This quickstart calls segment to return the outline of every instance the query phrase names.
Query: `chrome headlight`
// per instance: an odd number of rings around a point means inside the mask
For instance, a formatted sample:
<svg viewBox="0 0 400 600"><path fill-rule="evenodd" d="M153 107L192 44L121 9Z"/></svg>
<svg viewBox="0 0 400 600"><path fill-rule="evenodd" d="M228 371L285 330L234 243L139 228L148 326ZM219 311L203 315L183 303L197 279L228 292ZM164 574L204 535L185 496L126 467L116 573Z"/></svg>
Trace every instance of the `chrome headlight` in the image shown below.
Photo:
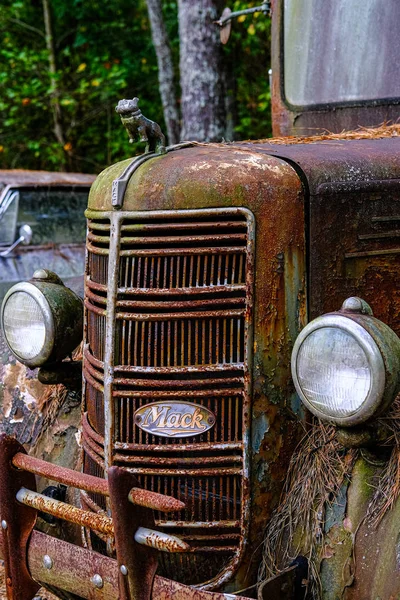
<svg viewBox="0 0 400 600"><path fill-rule="evenodd" d="M5 339L9 348L18 360L31 368L62 360L76 348L82 339L83 323L83 307L82 300L73 292L64 286L61 280L53 273L44 269L40 269L35 272L31 281L18 283L9 290L4 299L1 309L1 323Z"/></svg>
<svg viewBox="0 0 400 600"><path fill-rule="evenodd" d="M292 356L292 375L296 389L300 397L309 410L318 417L343 426L352 426L363 422L384 410L394 398L399 389L400 355L400 339L388 326L372 316L372 311L368 304L361 299L353 297L346 300L339 312L324 315L314 320L303 329L295 343Z"/></svg>

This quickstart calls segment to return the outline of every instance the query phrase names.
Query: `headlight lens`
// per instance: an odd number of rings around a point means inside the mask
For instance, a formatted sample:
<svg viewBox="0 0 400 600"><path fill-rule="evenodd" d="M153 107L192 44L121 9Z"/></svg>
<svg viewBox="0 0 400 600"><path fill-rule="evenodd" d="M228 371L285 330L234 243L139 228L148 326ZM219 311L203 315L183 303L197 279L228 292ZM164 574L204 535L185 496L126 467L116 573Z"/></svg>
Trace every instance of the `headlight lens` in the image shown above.
<svg viewBox="0 0 400 600"><path fill-rule="evenodd" d="M64 285L57 275L44 269L39 269L35 273L31 281L18 283L7 292L1 308L1 323L6 341L10 350L19 361L32 368L60 361L73 351L79 344L82 338L83 328L83 304L81 299L73 292Z"/></svg>
<svg viewBox="0 0 400 600"><path fill-rule="evenodd" d="M366 354L355 338L345 331L331 327L325 327L310 334L304 341L300 348L297 363L297 373L299 384L310 402L328 416L339 417L351 415L358 410L366 399L371 386L371 372Z"/></svg>
<svg viewBox="0 0 400 600"><path fill-rule="evenodd" d="M32 296L25 292L16 292L10 296L9 300L5 306L3 318L4 332L8 343L17 355L26 360L32 359L41 353L45 344L46 334L46 327L44 314L37 302Z"/></svg>
<svg viewBox="0 0 400 600"><path fill-rule="evenodd" d="M319 417L344 426L351 426L364 422L374 414L383 410L394 397L394 391L398 389L399 380L398 371L400 364L400 340L390 328L373 317L370 308L361 300L352 298L345 302L340 312L325 315L314 320L303 329L296 341L292 356L292 374L296 389L302 400L309 410ZM360 312L354 309L357 304L356 300L359 300ZM367 306L368 310L363 315L361 309Z"/></svg>

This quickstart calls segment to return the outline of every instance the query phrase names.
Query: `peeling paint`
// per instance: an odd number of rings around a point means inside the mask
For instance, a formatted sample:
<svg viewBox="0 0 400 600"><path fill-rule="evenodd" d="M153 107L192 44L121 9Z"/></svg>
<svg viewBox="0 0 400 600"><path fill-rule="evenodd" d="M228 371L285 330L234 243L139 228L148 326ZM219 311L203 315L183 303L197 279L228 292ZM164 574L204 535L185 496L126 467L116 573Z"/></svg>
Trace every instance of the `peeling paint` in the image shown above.
<svg viewBox="0 0 400 600"><path fill-rule="evenodd" d="M3 415L6 420L10 416L16 395L20 397L29 411L31 411L37 406L37 402L45 391L46 387L36 380L31 380L27 379L27 369L22 363L17 363L5 365L2 378L3 388Z"/></svg>
<svg viewBox="0 0 400 600"><path fill-rule="evenodd" d="M260 462L257 469L257 478L259 482L262 482L266 477L270 470L269 465L267 461L260 461Z"/></svg>
<svg viewBox="0 0 400 600"><path fill-rule="evenodd" d="M266 414L264 412L256 418L253 418L252 425L252 445L253 451L259 453L261 445L267 432L269 431L270 425Z"/></svg>

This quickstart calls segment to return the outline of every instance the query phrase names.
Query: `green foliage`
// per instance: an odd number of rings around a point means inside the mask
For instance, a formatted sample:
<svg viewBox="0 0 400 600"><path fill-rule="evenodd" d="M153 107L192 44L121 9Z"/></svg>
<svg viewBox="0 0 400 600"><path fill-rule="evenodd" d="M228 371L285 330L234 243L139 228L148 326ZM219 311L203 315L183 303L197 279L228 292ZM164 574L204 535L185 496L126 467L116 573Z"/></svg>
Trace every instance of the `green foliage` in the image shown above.
<svg viewBox="0 0 400 600"><path fill-rule="evenodd" d="M142 151L143 144L130 144L114 108L120 98L138 96L143 114L163 124L162 108L158 87L156 58L152 44L145 0L115 0L86 2L82 0L51 0L57 72L52 80L49 68L49 53L46 47L42 2L25 0L3 0L0 15L0 28L2 43L0 47L0 167L98 172L108 164ZM235 107L235 138L266 137L270 130L270 102L268 80L269 56L269 21L265 16L259 15L234 23L232 37L223 54L229 72L227 88ZM176 0L165 0L163 4L165 21L169 32L176 71L179 63L179 45ZM56 100L59 104L65 143L63 147L55 137L53 113ZM235 9L256 5L252 1L236 0L230 8Z"/></svg>
<svg viewBox="0 0 400 600"><path fill-rule="evenodd" d="M233 20L231 36L228 43L224 48L224 55L229 73L228 78L228 88L231 81L230 92L233 96L236 111L234 133L235 139L258 139L267 137L271 135L271 115L270 104L271 98L268 73L271 65L270 48L271 41L270 26L270 19L262 13L256 13L252 15L243 15ZM232 4L228 3L233 12L261 5L260 0L235 0Z"/></svg>

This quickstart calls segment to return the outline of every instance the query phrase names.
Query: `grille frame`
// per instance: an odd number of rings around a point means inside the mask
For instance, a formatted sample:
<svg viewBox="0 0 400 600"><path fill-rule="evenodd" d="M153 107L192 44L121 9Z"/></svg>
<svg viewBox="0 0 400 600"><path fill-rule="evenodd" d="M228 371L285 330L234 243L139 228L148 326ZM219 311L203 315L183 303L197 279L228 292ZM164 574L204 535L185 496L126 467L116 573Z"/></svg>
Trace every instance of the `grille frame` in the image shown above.
<svg viewBox="0 0 400 600"><path fill-rule="evenodd" d="M116 332L115 322L118 322L120 297L130 286L119 286L120 267L123 257L129 255L129 250L120 247L124 243L123 228L134 219L161 220L165 218L192 219L221 217L244 218L246 225L245 264L245 285L238 286L238 291L245 292L244 327L244 361L240 363L239 374L231 378L239 388L239 379L243 380L243 411L242 438L239 444L223 444L231 453L241 448L243 452L241 459L241 494L240 542L230 561L219 575L200 587L204 589L212 589L226 582L233 576L239 565L245 548L250 511L250 421L251 393L253 284L255 229L254 215L246 207L225 208L169 211L106 212L88 211L89 227L85 303L85 321L84 378L98 393L103 395L104 415L103 419L104 435L100 437L96 453L93 448L93 437L99 437L97 430L90 433L91 426L88 420L84 447L92 437L88 449L99 465L104 465L105 473L111 464L123 464L132 470L123 459L125 453L144 450L146 445L123 442L115 439L116 426L115 389L124 367L115 364ZM88 324L95 313L101 320L101 332L105 333L105 343L102 349L104 361L96 361L88 354L92 333ZM106 291L98 282L90 280L92 255L103 261L101 268L107 275ZM202 441L191 439L168 444L168 450L178 452L184 450L195 451L201 447ZM146 366L136 369L135 374L153 372L154 379L164 372L171 373L170 367L156 369ZM221 312L225 317L227 313L237 317L239 308L221 305ZM209 369L214 373L234 370L231 363L226 363L218 369ZM176 398L180 394L189 400L187 391L183 388L169 392ZM96 228L110 235L99 235L91 233L91 223L96 219ZM144 390L154 399L157 389ZM166 445L156 444L153 449L165 451ZM175 256L185 252L186 248L177 248ZM216 473L223 472L224 466L216 467ZM166 316L173 318L182 313L171 313ZM209 446L218 453L218 444ZM161 293L153 289L152 293L156 296ZM210 394L209 390L204 389L204 394ZM198 293L202 293L204 289L199 288ZM221 252L221 248L217 247L216 252ZM205 248L200 253L209 250Z"/></svg>

